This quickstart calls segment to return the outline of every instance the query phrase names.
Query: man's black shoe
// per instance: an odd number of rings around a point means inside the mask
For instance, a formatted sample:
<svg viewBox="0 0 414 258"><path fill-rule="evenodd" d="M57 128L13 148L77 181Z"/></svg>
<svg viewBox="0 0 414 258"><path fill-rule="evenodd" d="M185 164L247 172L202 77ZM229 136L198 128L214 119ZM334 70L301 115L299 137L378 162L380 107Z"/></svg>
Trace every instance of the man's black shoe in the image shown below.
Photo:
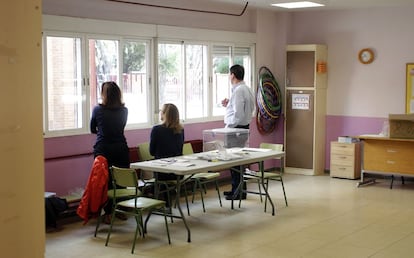
<svg viewBox="0 0 414 258"><path fill-rule="evenodd" d="M232 196L233 194L233 192L231 191L225 191L222 193L226 196Z"/></svg>
<svg viewBox="0 0 414 258"><path fill-rule="evenodd" d="M226 198L226 200L232 200L232 195L228 195L224 198ZM239 200L240 198L240 196L238 195L234 197L234 200ZM246 199L246 194L243 194L241 199L244 200Z"/></svg>

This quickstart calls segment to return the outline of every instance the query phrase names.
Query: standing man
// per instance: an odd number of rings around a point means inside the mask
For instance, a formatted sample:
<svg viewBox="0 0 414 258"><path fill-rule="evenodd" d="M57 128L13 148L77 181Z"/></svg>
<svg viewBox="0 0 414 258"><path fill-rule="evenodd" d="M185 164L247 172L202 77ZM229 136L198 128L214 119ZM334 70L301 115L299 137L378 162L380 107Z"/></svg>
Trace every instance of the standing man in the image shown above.
<svg viewBox="0 0 414 258"><path fill-rule="evenodd" d="M249 125L251 121L255 103L254 96L250 88L244 83L244 67L240 65L233 65L230 69L229 78L232 86L230 99L223 99L222 104L226 109L226 113L224 117L225 128L238 128L249 129ZM243 167L235 167L231 169L232 187L231 191L225 191L224 194L227 200L238 199L246 199L246 195L244 192L241 197L240 194L235 192L240 182L240 174L233 169L239 170ZM246 185L243 183L243 189L246 189Z"/></svg>

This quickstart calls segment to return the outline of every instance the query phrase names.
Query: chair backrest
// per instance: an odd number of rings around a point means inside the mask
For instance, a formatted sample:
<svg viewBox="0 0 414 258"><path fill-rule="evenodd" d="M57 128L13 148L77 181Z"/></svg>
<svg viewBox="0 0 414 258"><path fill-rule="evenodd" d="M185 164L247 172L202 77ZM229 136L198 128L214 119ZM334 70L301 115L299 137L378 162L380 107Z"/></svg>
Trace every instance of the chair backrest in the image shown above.
<svg viewBox="0 0 414 258"><path fill-rule="evenodd" d="M183 155L189 155L194 153L191 143L184 143L183 148Z"/></svg>
<svg viewBox="0 0 414 258"><path fill-rule="evenodd" d="M112 173L112 178L114 185L114 188L116 188L115 186L128 187L133 187L137 188L138 186L138 178L135 169L129 168L121 168L113 166L110 169L111 175Z"/></svg>
<svg viewBox="0 0 414 258"><path fill-rule="evenodd" d="M266 143L261 143L260 146L260 148L270 149L278 151L283 151L283 144Z"/></svg>
<svg viewBox="0 0 414 258"><path fill-rule="evenodd" d="M145 161L154 159L154 156L151 155L149 149L149 142L146 142L138 144L138 153L140 157L140 161Z"/></svg>

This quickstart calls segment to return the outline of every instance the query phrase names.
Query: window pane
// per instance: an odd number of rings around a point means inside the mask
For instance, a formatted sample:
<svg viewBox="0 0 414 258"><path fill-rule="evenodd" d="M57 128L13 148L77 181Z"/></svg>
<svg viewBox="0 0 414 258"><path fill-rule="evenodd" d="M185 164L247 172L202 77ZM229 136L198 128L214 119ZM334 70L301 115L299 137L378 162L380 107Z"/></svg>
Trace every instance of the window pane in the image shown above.
<svg viewBox="0 0 414 258"><path fill-rule="evenodd" d="M234 64L238 64L243 66L245 69L245 73L244 80L247 85L253 90L254 88L252 84L251 86L252 80L251 67L251 52L249 47L235 47L234 50Z"/></svg>
<svg viewBox="0 0 414 258"><path fill-rule="evenodd" d="M144 42L134 42L130 41L125 43L123 50L123 72L122 76L123 81L122 85L123 99L129 111L128 124L144 123L148 122L148 83L147 64L146 57L150 55L147 54L148 44Z"/></svg>
<svg viewBox="0 0 414 258"><path fill-rule="evenodd" d="M118 74L119 76L118 62L119 58L118 45L118 41L114 40L103 40L89 39L89 58L90 90L90 110L92 111L94 106L101 102L101 98L100 94L101 88L102 83L106 81L115 81L119 86Z"/></svg>
<svg viewBox="0 0 414 258"><path fill-rule="evenodd" d="M213 51L212 55L213 59L212 63L213 65L213 89L212 93L213 115L214 116L224 115L226 109L222 107L221 101L225 98L229 98L230 94L229 69L230 65L231 47L227 46L213 46Z"/></svg>
<svg viewBox="0 0 414 258"><path fill-rule="evenodd" d="M81 71L81 57L80 38L54 37L46 37L47 89L47 126L46 130L49 131L76 129L82 128L82 94Z"/></svg>
<svg viewBox="0 0 414 258"><path fill-rule="evenodd" d="M184 88L182 76L182 49L181 44L159 44L158 49L158 76L159 98L159 103L161 107L165 103L171 103L175 104L180 111L180 118L183 118L183 110Z"/></svg>
<svg viewBox="0 0 414 258"><path fill-rule="evenodd" d="M207 88L206 61L206 47L202 45L187 45L186 48L186 112L186 118L198 118L207 116L207 101L205 97Z"/></svg>

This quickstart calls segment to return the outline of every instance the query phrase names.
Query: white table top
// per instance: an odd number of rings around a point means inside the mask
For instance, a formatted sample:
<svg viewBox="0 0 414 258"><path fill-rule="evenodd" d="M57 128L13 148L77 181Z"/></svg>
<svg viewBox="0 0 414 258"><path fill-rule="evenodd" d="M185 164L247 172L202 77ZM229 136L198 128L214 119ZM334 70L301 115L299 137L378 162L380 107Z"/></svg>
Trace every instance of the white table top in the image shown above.
<svg viewBox="0 0 414 258"><path fill-rule="evenodd" d="M226 150L228 154L226 155L220 154L216 151L197 153L170 158L131 163L130 168L140 169L148 171L155 171L165 173L174 173L178 175L187 175L210 171L218 171L230 168L230 167L249 164L274 158L284 157L285 153L282 151L277 151L268 149L250 148L234 148ZM221 160L229 158L231 160Z"/></svg>

